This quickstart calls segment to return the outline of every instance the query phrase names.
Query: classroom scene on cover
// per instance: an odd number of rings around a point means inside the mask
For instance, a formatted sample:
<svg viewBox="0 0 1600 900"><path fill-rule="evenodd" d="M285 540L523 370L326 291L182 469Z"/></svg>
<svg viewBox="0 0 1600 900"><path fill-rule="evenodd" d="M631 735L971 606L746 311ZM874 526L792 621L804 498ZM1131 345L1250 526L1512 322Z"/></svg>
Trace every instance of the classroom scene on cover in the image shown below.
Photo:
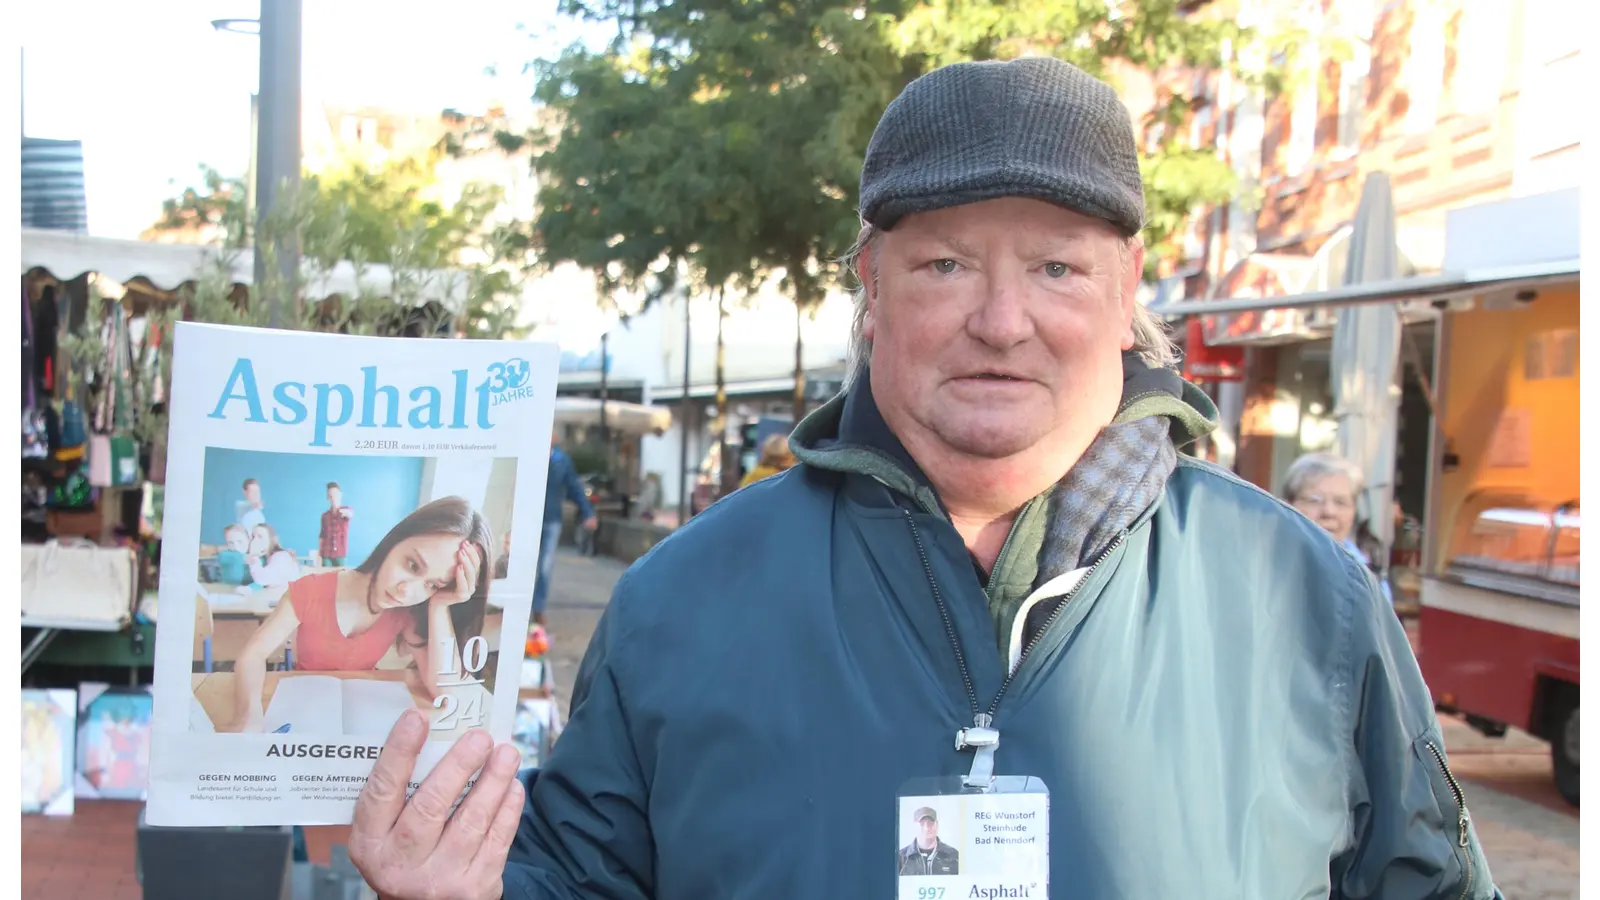
<svg viewBox="0 0 1600 900"><path fill-rule="evenodd" d="M206 450L202 485L190 719L190 731L383 738L405 710L415 706L430 716L433 739L452 740L469 728L490 726L504 599L491 585L507 575L517 464L516 458L372 456L288 453L210 447Z"/></svg>

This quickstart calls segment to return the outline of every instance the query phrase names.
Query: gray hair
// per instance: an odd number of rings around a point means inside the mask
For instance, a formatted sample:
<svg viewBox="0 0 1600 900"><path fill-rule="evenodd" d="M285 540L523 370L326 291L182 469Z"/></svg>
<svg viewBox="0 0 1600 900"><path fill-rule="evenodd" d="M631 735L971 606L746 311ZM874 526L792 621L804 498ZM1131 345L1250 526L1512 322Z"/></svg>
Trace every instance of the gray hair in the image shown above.
<svg viewBox="0 0 1600 900"><path fill-rule="evenodd" d="M1164 325L1157 316L1141 304L1135 303L1132 324L1134 339L1133 349L1145 363L1154 368L1172 367L1178 362L1179 354ZM847 389L865 370L871 358L871 343L863 334L867 308L866 283L858 281L853 290L853 313L844 385ZM840 261L841 267L855 274L861 255L883 234L877 227L864 222L855 242ZM1119 252L1124 270L1130 263L1130 256L1139 239L1136 235L1119 242ZM876 262L871 276L876 279Z"/></svg>
<svg viewBox="0 0 1600 900"><path fill-rule="evenodd" d="M1300 498L1311 485L1331 475L1345 475L1350 482L1353 494L1358 497L1363 492L1365 479L1362 469L1354 462L1332 453L1316 452L1302 455L1293 462L1286 473L1282 493L1283 498L1291 504Z"/></svg>

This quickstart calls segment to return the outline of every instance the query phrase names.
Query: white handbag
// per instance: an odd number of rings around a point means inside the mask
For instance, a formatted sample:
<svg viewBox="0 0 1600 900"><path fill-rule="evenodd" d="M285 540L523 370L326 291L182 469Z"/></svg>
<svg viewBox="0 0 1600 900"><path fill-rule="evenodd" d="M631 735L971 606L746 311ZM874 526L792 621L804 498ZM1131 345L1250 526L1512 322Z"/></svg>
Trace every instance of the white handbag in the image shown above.
<svg viewBox="0 0 1600 900"><path fill-rule="evenodd" d="M136 553L131 548L98 546L79 538L63 541L53 540L43 544L23 544L21 548L21 600L22 626L102 631L120 631L131 621L137 583Z"/></svg>

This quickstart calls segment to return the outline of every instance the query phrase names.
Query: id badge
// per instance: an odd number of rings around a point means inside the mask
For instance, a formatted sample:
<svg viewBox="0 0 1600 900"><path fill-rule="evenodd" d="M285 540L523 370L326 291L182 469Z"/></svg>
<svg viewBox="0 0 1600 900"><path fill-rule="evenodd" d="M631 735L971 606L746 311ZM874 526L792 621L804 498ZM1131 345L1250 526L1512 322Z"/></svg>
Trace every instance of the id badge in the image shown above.
<svg viewBox="0 0 1600 900"><path fill-rule="evenodd" d="M1049 793L1042 780L1029 776L994 776L985 787L969 787L958 777L912 779L897 793L897 900L950 900L1016 898L1046 899L1049 894Z"/></svg>

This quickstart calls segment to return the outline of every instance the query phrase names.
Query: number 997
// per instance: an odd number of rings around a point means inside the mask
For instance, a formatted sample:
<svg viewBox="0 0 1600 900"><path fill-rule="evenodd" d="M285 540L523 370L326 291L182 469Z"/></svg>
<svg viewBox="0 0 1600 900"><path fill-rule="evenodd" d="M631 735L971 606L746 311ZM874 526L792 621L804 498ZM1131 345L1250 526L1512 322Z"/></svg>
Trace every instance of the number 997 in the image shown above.
<svg viewBox="0 0 1600 900"><path fill-rule="evenodd" d="M945 888L941 887L922 887L918 889L918 900L939 900L945 895Z"/></svg>

